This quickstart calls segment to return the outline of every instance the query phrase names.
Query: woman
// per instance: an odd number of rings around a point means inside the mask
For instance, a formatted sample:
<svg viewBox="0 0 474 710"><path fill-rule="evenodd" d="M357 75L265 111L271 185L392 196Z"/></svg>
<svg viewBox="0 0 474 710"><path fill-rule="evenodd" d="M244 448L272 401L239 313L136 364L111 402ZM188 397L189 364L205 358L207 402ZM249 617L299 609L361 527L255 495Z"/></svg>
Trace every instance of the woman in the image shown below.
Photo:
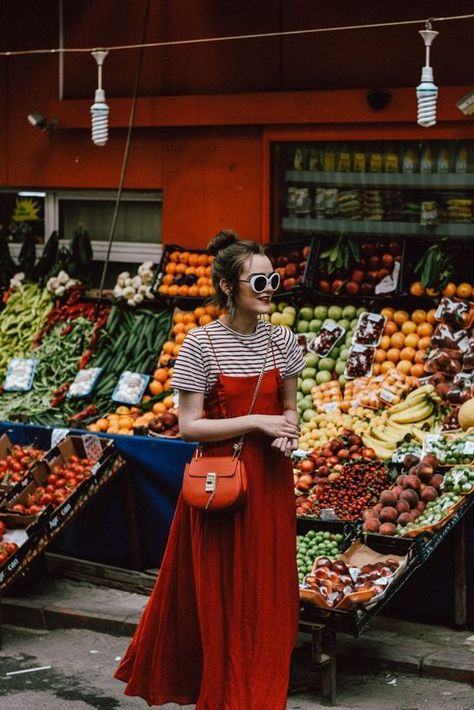
<svg viewBox="0 0 474 710"><path fill-rule="evenodd" d="M129 648L115 675L128 683L125 694L142 696L153 706L171 702L196 705L197 710L283 710L286 706L290 658L296 636L298 620L298 596L295 551L295 520L291 454L298 441L296 402L297 373L304 367L304 358L293 333L284 327L273 327L258 317L269 312L271 297L280 282L261 246L249 241L238 241L234 232L222 231L209 244L209 251L216 256L211 272L218 304L227 308L222 318L202 328L192 329L184 341L174 369L173 386L179 390L179 421L182 438L203 443L208 453L231 454L233 441L245 433L242 455L248 474L248 493L245 505L233 513L201 513L179 498L159 578ZM253 411L248 413L266 353L265 371Z"/></svg>

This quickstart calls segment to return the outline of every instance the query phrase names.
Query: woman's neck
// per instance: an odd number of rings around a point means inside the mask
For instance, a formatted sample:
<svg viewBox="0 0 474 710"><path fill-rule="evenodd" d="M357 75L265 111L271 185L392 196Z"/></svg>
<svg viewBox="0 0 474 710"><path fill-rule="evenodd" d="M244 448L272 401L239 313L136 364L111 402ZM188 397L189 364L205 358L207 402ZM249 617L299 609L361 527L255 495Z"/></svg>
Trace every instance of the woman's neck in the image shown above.
<svg viewBox="0 0 474 710"><path fill-rule="evenodd" d="M229 314L225 313L221 318L221 321L228 327L238 333L245 335L249 335L255 332L258 321L256 314L250 314L236 313L233 319L230 319Z"/></svg>

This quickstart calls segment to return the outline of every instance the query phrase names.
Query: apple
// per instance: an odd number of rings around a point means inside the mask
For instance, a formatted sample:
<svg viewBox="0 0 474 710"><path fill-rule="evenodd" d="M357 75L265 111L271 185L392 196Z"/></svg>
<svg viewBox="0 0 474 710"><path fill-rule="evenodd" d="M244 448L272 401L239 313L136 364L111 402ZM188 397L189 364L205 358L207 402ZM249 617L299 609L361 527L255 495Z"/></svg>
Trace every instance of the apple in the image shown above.
<svg viewBox="0 0 474 710"><path fill-rule="evenodd" d="M305 306L300 309L300 310L298 314L298 318L309 322L313 319L313 310L312 306Z"/></svg>

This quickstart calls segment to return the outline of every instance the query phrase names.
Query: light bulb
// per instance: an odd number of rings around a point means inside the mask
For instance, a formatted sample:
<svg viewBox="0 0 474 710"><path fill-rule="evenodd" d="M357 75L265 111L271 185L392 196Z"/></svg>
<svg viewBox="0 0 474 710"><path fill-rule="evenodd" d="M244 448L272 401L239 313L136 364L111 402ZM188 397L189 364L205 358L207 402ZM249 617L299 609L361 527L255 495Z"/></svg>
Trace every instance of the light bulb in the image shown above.
<svg viewBox="0 0 474 710"><path fill-rule="evenodd" d="M102 146L106 145L108 138L108 122L109 108L105 101L105 95L103 90L99 89L95 91L95 101L90 110L92 119L92 140L95 145Z"/></svg>
<svg viewBox="0 0 474 710"><path fill-rule="evenodd" d="M432 80L432 73L424 71L432 68L423 66L422 79L416 90L418 111L417 114L417 123L423 127L430 127L436 124L436 106L438 93L438 89Z"/></svg>

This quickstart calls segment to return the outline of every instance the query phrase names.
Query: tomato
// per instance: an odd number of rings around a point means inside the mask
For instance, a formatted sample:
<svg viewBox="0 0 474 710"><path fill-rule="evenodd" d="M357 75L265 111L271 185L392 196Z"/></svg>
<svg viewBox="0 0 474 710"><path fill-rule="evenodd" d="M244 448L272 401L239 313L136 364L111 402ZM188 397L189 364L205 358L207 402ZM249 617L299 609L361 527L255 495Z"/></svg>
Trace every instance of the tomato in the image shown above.
<svg viewBox="0 0 474 710"><path fill-rule="evenodd" d="M58 476L54 474L50 474L47 478L47 483L53 485L57 483L58 477Z"/></svg>
<svg viewBox="0 0 474 710"><path fill-rule="evenodd" d="M62 477L63 478L59 478L56 482L56 488L58 489L62 488L65 484L66 483L66 479Z"/></svg>
<svg viewBox="0 0 474 710"><path fill-rule="evenodd" d="M26 509L24 505L20 504L15 504L14 506L13 504L12 510L15 512L21 513L25 513L26 511Z"/></svg>
<svg viewBox="0 0 474 710"><path fill-rule="evenodd" d="M64 472L64 468L63 467L59 465L55 465L53 468L53 473L59 477L61 477L62 476Z"/></svg>
<svg viewBox="0 0 474 710"><path fill-rule="evenodd" d="M1 536L5 533L6 529L6 524L2 521L0 521L0 536Z"/></svg>
<svg viewBox="0 0 474 710"><path fill-rule="evenodd" d="M72 472L72 470L66 473L64 477L66 481L70 481L71 479L75 479L75 472ZM82 471L82 466L81 468L81 473Z"/></svg>
<svg viewBox="0 0 474 710"><path fill-rule="evenodd" d="M41 497L40 501L41 505L45 506L52 502L53 498L51 494L47 493L46 493Z"/></svg>
<svg viewBox="0 0 474 710"><path fill-rule="evenodd" d="M37 505L33 505L29 508L28 512L33 515L35 515L41 512L42 512L43 508L41 506Z"/></svg>
<svg viewBox="0 0 474 710"><path fill-rule="evenodd" d="M8 556L6 553L2 552L0 552L0 565L4 563L7 560Z"/></svg>
<svg viewBox="0 0 474 710"><path fill-rule="evenodd" d="M0 459L0 470L2 471L6 471L7 467L7 465L6 461L2 459L1 461Z"/></svg>
<svg viewBox="0 0 474 710"><path fill-rule="evenodd" d="M52 484L48 484L45 489L45 492L50 494L54 494L56 490L56 486Z"/></svg>
<svg viewBox="0 0 474 710"><path fill-rule="evenodd" d="M78 456L74 455L72 455L69 460L69 463L73 464L77 464L80 462L80 458Z"/></svg>

